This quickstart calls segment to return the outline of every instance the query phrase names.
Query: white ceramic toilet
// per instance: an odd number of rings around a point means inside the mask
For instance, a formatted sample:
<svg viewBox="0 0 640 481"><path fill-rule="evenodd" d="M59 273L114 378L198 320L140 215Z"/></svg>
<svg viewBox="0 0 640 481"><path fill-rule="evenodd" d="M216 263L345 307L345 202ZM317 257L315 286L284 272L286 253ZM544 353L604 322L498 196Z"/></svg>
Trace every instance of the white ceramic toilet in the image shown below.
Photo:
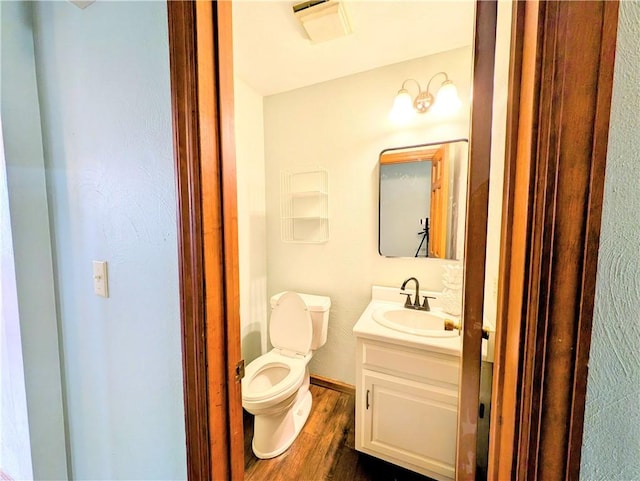
<svg viewBox="0 0 640 481"><path fill-rule="evenodd" d="M327 337L328 318L331 301L328 297L290 292L284 292L271 297L271 314L269 328L270 339L273 349L253 361L246 367L242 385L243 408L255 416L252 448L258 458L266 459L278 456L289 448L299 433L307 419L311 408L312 401L309 389L309 372L307 366L313 351L325 344Z"/></svg>

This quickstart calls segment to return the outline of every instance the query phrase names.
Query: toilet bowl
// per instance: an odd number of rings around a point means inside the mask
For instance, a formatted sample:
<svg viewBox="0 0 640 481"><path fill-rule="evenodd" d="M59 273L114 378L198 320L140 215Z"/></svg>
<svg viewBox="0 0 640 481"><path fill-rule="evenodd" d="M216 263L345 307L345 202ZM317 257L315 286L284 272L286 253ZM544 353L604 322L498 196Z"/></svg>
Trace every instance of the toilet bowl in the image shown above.
<svg viewBox="0 0 640 481"><path fill-rule="evenodd" d="M285 292L273 296L271 300L272 310L269 329L270 341L275 348L251 362L246 368L242 384L243 407L251 414L255 415L252 448L257 458L266 459L280 455L290 447L304 425L310 412L312 400L309 390L309 373L307 365L312 356L312 350L316 349L326 342L330 298L290 292Z"/></svg>
<svg viewBox="0 0 640 481"><path fill-rule="evenodd" d="M253 362L246 368L242 386L243 407L253 414L261 414L276 410L282 404L290 403L300 387L304 382L306 367L306 360L286 357L270 350L270 352L259 358L259 362Z"/></svg>

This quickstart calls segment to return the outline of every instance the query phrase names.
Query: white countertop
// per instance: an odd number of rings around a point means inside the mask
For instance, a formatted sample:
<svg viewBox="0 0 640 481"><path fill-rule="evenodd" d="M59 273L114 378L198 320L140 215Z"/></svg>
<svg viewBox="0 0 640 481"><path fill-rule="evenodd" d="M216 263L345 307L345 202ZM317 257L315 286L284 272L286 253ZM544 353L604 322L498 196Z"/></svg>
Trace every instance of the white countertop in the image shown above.
<svg viewBox="0 0 640 481"><path fill-rule="evenodd" d="M399 295L400 289L375 286L372 289L372 299L369 304L356 323L353 329L354 334L359 337L397 344L422 349L427 349L431 351L445 354L460 355L462 344L462 337L458 335L449 337L430 337L407 333L386 327L381 325L373 319L373 313L378 307L394 305L402 308L404 297ZM449 318L455 321L459 321L459 317L453 316L443 312L437 299L438 293L427 291L420 293L437 297L431 302L432 308L432 314L441 315L445 318Z"/></svg>
<svg viewBox="0 0 640 481"><path fill-rule="evenodd" d="M446 354L460 355L462 350L462 336L442 337L429 337L403 332L381 325L373 319L373 312L381 306L394 306L403 307L405 297L401 296L399 288L372 286L372 299L354 326L353 331L354 335L358 337L397 344L420 349L427 349L431 351ZM421 291L421 294L435 297L430 303L432 309L430 313L460 322L460 317L443 312L439 298L440 292ZM492 362L492 359L488 357L488 342L483 338L482 343L482 360ZM415 293L407 289L406 292Z"/></svg>

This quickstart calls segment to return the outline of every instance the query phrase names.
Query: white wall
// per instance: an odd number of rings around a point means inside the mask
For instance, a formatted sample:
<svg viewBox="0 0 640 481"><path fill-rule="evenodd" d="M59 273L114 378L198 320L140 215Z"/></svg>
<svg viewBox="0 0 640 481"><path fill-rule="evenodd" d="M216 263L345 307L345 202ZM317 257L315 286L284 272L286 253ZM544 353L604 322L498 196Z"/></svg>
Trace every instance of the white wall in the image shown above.
<svg viewBox="0 0 640 481"><path fill-rule="evenodd" d="M176 208L173 159L166 2L96 2L83 11L68 2L42 2L34 5L35 44L52 234L68 420L72 479L186 479L186 467L177 256ZM108 261L110 298L104 299L93 294L91 260Z"/></svg>
<svg viewBox="0 0 640 481"><path fill-rule="evenodd" d="M0 100L12 238L6 239L13 247L23 361L34 479L67 479L67 455L65 437L62 382L59 350L50 226L42 144L41 119L36 80L36 70L32 29L31 4L20 2L0 2L2 15L1 34L2 62L1 66L2 88Z"/></svg>
<svg viewBox="0 0 640 481"><path fill-rule="evenodd" d="M640 464L637 457L640 452L640 321L640 152L640 26L640 1L620 1L620 11L606 175L591 349L590 353L581 473L581 479L588 481L602 480L607 481L640 479Z"/></svg>
<svg viewBox="0 0 640 481"><path fill-rule="evenodd" d="M0 479L5 475L11 479L32 480L33 476L24 371L15 263L15 257L13 247L6 170L2 132L0 127Z"/></svg>
<svg viewBox="0 0 640 481"><path fill-rule="evenodd" d="M266 351L268 335L267 328L267 283L266 260L267 256L266 235L265 180L264 149L263 98L236 75L234 85L236 148L238 219L238 228L240 292L241 344L243 357L247 364Z"/></svg>
<svg viewBox="0 0 640 481"><path fill-rule="evenodd" d="M289 290L331 296L332 302L327 344L316 352L310 366L312 372L353 384L355 379L355 341L351 329L369 301L371 285L400 286L405 278L416 275L425 289L441 290L442 265L448 262L432 259L412 259L386 258L378 256L378 158L381 151L393 147L468 138L471 67L471 48L463 48L366 72L265 98L265 140L268 267L268 294ZM319 166L328 171L330 240L323 244L305 244L285 243L280 240L280 220L279 177L282 170L310 167ZM405 78L414 77L421 80L424 86L429 77L444 69L458 87L463 104L458 115L450 119L435 118L431 115L422 116L405 128L391 126L388 115L393 99Z"/></svg>

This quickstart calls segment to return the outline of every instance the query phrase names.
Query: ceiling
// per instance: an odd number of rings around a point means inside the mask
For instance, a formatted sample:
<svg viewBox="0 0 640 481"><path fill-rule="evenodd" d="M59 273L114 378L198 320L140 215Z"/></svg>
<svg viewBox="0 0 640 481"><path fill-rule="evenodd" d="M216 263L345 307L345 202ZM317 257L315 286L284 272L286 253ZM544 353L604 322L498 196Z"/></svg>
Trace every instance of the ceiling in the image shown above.
<svg viewBox="0 0 640 481"><path fill-rule="evenodd" d="M262 95L270 95L408 60L472 44L473 31L474 0L452 0L446 1L424 0L405 1L345 0L353 31L350 35L322 43L312 44L292 12L292 6L301 1L259 1L233 0L234 60L236 74Z"/></svg>

